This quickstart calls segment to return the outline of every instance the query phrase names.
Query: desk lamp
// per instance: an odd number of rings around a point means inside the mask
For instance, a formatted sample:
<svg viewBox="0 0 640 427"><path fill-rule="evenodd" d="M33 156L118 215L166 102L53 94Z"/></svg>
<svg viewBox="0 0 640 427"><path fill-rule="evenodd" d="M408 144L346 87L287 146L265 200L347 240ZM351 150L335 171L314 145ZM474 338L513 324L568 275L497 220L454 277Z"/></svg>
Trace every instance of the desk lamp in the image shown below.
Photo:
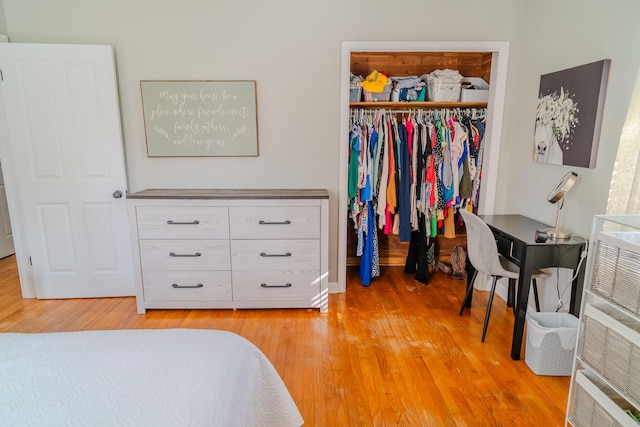
<svg viewBox="0 0 640 427"><path fill-rule="evenodd" d="M571 171L564 175L563 177L555 187L548 195L548 201L553 204L557 204L557 212L555 226L554 228L548 228L543 230L550 239L556 240L569 239L572 235L570 232L559 229L560 215L561 209L563 208L565 195L572 187L577 179L578 176L575 172Z"/></svg>

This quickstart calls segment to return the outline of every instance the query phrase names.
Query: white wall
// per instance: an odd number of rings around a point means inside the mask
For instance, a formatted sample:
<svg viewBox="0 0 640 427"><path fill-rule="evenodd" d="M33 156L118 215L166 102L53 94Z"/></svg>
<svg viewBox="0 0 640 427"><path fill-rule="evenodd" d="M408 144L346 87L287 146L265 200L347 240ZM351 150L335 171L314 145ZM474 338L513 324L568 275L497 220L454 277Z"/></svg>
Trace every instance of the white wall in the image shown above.
<svg viewBox="0 0 640 427"><path fill-rule="evenodd" d="M7 29L4 11L4 8L2 2L0 2L0 34L7 35Z"/></svg>
<svg viewBox="0 0 640 427"><path fill-rule="evenodd" d="M429 41L503 40L511 42L510 63L496 212L521 213L551 224L555 221L555 207L544 200L561 175L572 168L532 162L531 151L539 75L607 58L612 59L599 154L596 169L574 168L581 178L569 196L563 213L564 227L583 236L589 233L592 215L604 213L615 154L630 94L640 63L638 51L640 4L637 0L542 0L538 1L488 0L480 3L467 0L436 1L408 0L402 2L360 1L240 0L135 0L3 0L7 33L13 42L113 44L115 48L130 192L150 187L195 188L327 188L331 195L330 281L336 280L339 173L338 158L342 142L339 132L340 72L341 40ZM255 158L147 158L139 89L140 79L249 79L257 81L260 156Z"/></svg>
<svg viewBox="0 0 640 427"><path fill-rule="evenodd" d="M609 187L618 144L630 97L640 66L640 54L636 46L640 40L640 27L636 24L640 13L640 3L636 0L614 0L603 2L596 0L541 0L534 2L524 2L526 15L521 48L512 46L513 50L519 50L520 57L517 61L517 72L510 75L503 138L503 159L499 180L504 183L496 202L496 212L524 214L550 224L555 222L556 206L546 202L547 195L562 176L571 169L579 175L577 183L568 195L562 214L562 227L582 236L589 237L593 215L605 213ZM533 163L532 158L533 136L536 104L540 75L596 61L611 58L611 65L596 167L592 169Z"/></svg>
<svg viewBox="0 0 640 427"><path fill-rule="evenodd" d="M7 30L13 42L112 44L115 48L127 166L130 192L152 187L192 188L327 188L331 194L330 237L330 281L336 281L339 177L339 151L342 143L339 130L341 40L427 41L506 40L518 47L522 24L522 4L509 0L489 0L479 3L466 0L435 1L409 0L403 2L326 0L322 2L291 0L260 1L256 0L135 0L55 0L4 0ZM257 80L259 158L147 158L139 86L139 81L152 79Z"/></svg>
<svg viewBox="0 0 640 427"><path fill-rule="evenodd" d="M640 3L636 0L614 0L603 2L596 0L541 0L534 2L524 2L524 22L521 45L512 45L512 66L508 87L499 176L500 187L497 192L496 213L520 213L550 224L555 222L557 206L546 202L547 195L563 175L573 169L579 176L577 183L568 195L562 212L561 227L585 238L589 238L593 215L605 213L609 187L617 149L630 97L640 66L640 54L635 46L640 42L640 28L636 22L640 12ZM532 161L533 134L540 75L597 61L611 58L611 65L597 163L594 169L536 163ZM551 279L539 281L543 311L555 310L558 302L558 289L561 294L570 282L570 272L551 269ZM563 295L564 311L568 307L569 295L568 291Z"/></svg>

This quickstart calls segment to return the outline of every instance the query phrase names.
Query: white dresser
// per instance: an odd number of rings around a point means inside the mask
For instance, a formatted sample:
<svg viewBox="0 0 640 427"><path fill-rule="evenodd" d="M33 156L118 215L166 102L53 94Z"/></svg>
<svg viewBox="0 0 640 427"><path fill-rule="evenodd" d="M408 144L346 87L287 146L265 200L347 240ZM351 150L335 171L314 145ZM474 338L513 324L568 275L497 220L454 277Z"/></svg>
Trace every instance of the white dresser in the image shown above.
<svg viewBox="0 0 640 427"><path fill-rule="evenodd" d="M137 310L141 315L152 308L319 308L322 313L328 311L328 192L324 190L257 190L149 189L127 195L132 238L136 286Z"/></svg>

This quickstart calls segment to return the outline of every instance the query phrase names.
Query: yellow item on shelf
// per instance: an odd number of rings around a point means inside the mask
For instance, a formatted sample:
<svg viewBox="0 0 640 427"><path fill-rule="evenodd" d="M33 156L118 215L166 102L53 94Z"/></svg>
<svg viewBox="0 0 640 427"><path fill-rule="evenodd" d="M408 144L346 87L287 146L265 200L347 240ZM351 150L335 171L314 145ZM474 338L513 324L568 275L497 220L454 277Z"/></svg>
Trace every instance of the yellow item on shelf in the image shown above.
<svg viewBox="0 0 640 427"><path fill-rule="evenodd" d="M379 93L383 92L387 84L388 80L386 76L375 70L373 70L366 78L364 82L360 82L360 84L366 91Z"/></svg>

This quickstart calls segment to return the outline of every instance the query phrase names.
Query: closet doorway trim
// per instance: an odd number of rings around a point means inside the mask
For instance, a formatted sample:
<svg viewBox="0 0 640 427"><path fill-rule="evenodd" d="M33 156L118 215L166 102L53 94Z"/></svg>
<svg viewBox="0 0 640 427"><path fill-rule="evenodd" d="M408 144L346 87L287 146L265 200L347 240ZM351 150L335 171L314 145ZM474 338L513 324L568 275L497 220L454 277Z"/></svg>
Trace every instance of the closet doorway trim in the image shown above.
<svg viewBox="0 0 640 427"><path fill-rule="evenodd" d="M494 212L504 111L509 50L509 41L463 42L382 42L360 41L342 41L341 74L340 137L340 167L338 231L338 266L337 289L331 289L331 292L346 292L347 226L348 217L346 208L348 201L347 187L348 181L348 156L349 112L350 57L353 52L492 52L491 74L485 138L486 144L483 160L484 170L491 172L484 174L480 193L479 206L479 214L490 214Z"/></svg>

